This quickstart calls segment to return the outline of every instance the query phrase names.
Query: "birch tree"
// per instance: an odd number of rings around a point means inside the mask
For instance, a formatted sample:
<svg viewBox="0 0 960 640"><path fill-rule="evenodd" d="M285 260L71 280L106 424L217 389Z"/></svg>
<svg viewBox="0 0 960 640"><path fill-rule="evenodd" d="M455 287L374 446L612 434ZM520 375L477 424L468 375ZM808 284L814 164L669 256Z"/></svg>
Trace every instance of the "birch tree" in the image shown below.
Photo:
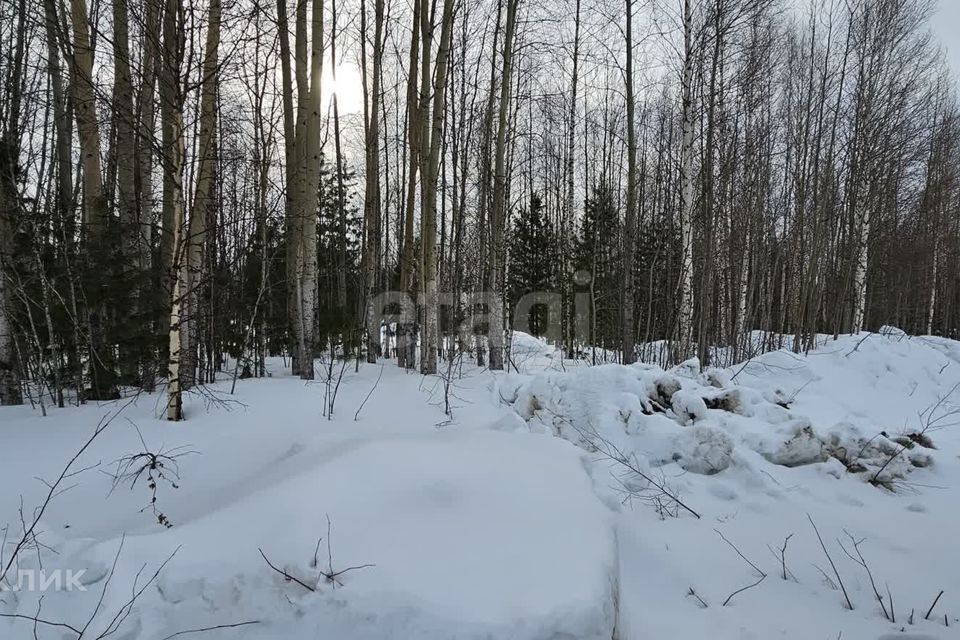
<svg viewBox="0 0 960 640"><path fill-rule="evenodd" d="M160 274L170 283L170 311L166 327L168 351L167 382L167 420L178 421L183 419L181 375L181 325L184 297L187 292L185 266L183 262L185 229L184 224L183 166L185 157L184 124L183 117L184 89L179 76L183 53L183 25L178 0L166 0L163 12L163 46L160 83L163 148L163 236L161 242L161 261L166 270Z"/></svg>
<svg viewBox="0 0 960 640"><path fill-rule="evenodd" d="M433 27L429 22L426 11L421 10L423 45L423 63L421 79L421 105L420 110L422 143L421 148L425 154L422 161L421 224L421 295L423 314L423 330L421 358L421 374L436 374L439 337L438 327L439 317L437 278L436 216L437 212L437 188L444 120L447 74L447 62L450 46L453 18L453 0L444 0L441 21L441 33L432 87L432 91L428 91L430 74L430 58L429 53ZM432 120L427 119L430 114L429 99L432 99Z"/></svg>
<svg viewBox="0 0 960 640"><path fill-rule="evenodd" d="M318 190L321 161L320 137L321 99L321 81L324 39L323 22L323 0L313 0L311 17L312 45L308 61L307 1L298 3L295 12L295 72L297 99L295 125L294 119L290 71L285 0L278 0L278 7L284 92L284 127L287 135L288 189L287 240L288 316L294 341L294 355L293 372L304 379L314 379L313 354L315 331L315 306L317 267L317 222Z"/></svg>
<svg viewBox="0 0 960 640"><path fill-rule="evenodd" d="M626 212L623 239L623 294L621 327L622 333L621 347L623 362L628 365L636 360L635 343L636 330L634 312L636 294L634 282L637 218L637 156L636 125L633 59L633 0L626 0L626 55L625 82L627 145L627 179Z"/></svg>
<svg viewBox="0 0 960 640"><path fill-rule="evenodd" d="M692 0L683 0L682 26L683 30L683 64L681 81L682 131L680 158L680 213L679 220L681 247L677 321L677 343L674 347L672 357L676 362L688 357L692 342L693 318L693 219L694 194L693 187L694 135L693 68L694 64Z"/></svg>
<svg viewBox="0 0 960 640"><path fill-rule="evenodd" d="M362 39L361 49L365 96L364 104L365 114L365 182L364 215L366 235L365 270L367 300L365 309L367 340L367 363L376 363L380 350L380 327L373 304L373 297L378 285L377 279L380 254L381 231L380 192L379 176L380 170L379 159L380 155L379 144L381 86L383 43L384 0L374 0L374 25L372 85L367 92L367 49L366 2L361 5Z"/></svg>
<svg viewBox="0 0 960 640"><path fill-rule="evenodd" d="M517 12L520 0L506 0L506 20L503 44L496 140L494 148L494 166L492 200L490 214L489 290L489 327L488 331L489 353L489 369L501 371L504 367L504 314L503 305L504 285L502 272L504 255L504 228L506 221L506 190L507 186L506 163L506 144L513 64L513 51L515 36Z"/></svg>
<svg viewBox="0 0 960 640"><path fill-rule="evenodd" d="M180 373L183 386L189 388L197 383L197 359L201 317L200 292L205 276L205 253L209 229L215 229L217 223L216 208L213 203L214 189L214 174L217 150L216 133L217 126L216 107L218 86L220 31L222 10L220 0L210 0L208 22L200 88L200 113L196 188L189 224L188 236L185 241L186 263L186 280L183 284L185 297L182 303L181 328L180 336L182 369Z"/></svg>

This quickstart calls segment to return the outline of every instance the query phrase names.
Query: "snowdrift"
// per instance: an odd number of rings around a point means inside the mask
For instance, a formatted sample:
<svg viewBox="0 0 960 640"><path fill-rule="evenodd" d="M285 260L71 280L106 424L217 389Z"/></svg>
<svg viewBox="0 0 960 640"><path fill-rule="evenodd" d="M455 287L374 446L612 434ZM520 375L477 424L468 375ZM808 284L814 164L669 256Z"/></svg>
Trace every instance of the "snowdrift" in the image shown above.
<svg viewBox="0 0 960 640"><path fill-rule="evenodd" d="M117 610L123 622L110 638L162 640L182 631L245 622L257 623L211 631L195 637L251 639L384 639L637 640L645 638L944 639L958 636L960 592L956 539L960 531L960 342L886 332L820 339L821 348L807 355L775 351L727 369L700 370L695 361L667 370L645 364L587 366L533 337L517 334L511 356L521 374L494 373L466 363L449 390L453 416L444 415L444 380L409 374L390 364L345 371L332 420L323 416L323 386L286 377L278 360L272 378L242 381L234 397L225 382L187 399L187 421L174 426L157 418L163 404L156 396L140 396L78 462L68 491L54 499L18 569L83 569L85 592L0 592L0 615L0 629L2 640L33 637L31 616L81 627L93 615L90 638L108 629ZM35 478L54 478L97 422L119 404L53 410L46 420L26 407L0 410L0 523L8 524L6 554L19 533L21 495L27 520L48 489ZM118 461L145 448L178 456L174 475L158 484L156 506L145 481L116 483ZM67 628L40 624L39 638L75 638ZM144 590L130 605L133 584ZM154 505L173 526L160 524Z"/></svg>
<svg viewBox="0 0 960 640"><path fill-rule="evenodd" d="M751 372L786 368L784 360L793 360L789 378L821 383L830 366L822 359L815 367L786 352L767 354L732 371L709 369L699 375L700 364L694 359L667 372L655 366L640 364L626 366L609 364L566 372L551 372L529 377L517 375L506 376L499 384L498 393L535 432L550 432L592 451L615 451L629 458L637 458L656 468L673 462L687 472L709 475L724 471L749 449L775 465L793 467L818 463L838 462L848 471L872 483L892 489L915 469L933 465L933 433L946 426L957 409L948 389L929 406L901 424L891 423L889 414L878 422L844 419L815 422L792 406L806 384L788 394L784 387L759 384L762 376ZM735 378L742 377L751 383L735 384ZM837 342L832 348L843 349L846 342ZM936 354L926 353L937 363ZM866 392L858 395L868 402ZM830 352L814 352L813 357Z"/></svg>
<svg viewBox="0 0 960 640"><path fill-rule="evenodd" d="M516 429L561 437L591 453L596 488L612 508L622 510L618 531L621 573L621 637L828 638L879 638L902 630L916 634L889 637L953 638L960 587L955 539L960 530L956 499L960 475L960 343L933 337L908 337L890 328L880 333L819 339L820 348L805 356L786 351L771 352L726 370L709 369L701 374L695 360L666 371L652 365L611 365L501 377L494 395L520 418ZM955 594L947 606L942 598L928 621L921 619L941 589ZM855 559L854 539L865 555L874 580ZM819 543L817 529L839 571L839 579ZM885 603L881 607L874 593L873 579ZM762 581L728 600L734 591ZM692 511L679 507L670 497L675 496ZM845 589L854 608L847 611ZM887 585L895 602L888 604Z"/></svg>

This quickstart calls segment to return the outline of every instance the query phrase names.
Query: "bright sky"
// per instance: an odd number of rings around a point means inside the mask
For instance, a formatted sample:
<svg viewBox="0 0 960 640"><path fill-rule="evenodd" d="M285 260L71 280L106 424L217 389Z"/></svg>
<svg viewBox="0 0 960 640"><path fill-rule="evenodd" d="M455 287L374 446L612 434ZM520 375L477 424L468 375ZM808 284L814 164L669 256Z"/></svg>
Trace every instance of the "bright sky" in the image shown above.
<svg viewBox="0 0 960 640"><path fill-rule="evenodd" d="M335 91L338 99L338 107L341 115L359 113L363 111L363 96L362 77L359 69L354 63L344 62L338 65L336 83L333 82L330 60L325 60L321 81L322 100L324 105L328 105Z"/></svg>
<svg viewBox="0 0 960 640"><path fill-rule="evenodd" d="M947 56L954 78L960 79L960 0L938 0L939 9L932 21L933 32L947 50Z"/></svg>

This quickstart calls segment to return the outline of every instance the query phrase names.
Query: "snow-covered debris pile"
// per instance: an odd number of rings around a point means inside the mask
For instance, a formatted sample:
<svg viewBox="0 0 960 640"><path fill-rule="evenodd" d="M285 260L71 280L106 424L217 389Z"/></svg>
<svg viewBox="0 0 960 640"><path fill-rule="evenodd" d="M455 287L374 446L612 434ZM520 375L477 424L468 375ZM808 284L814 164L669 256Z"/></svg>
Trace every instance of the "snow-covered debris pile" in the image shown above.
<svg viewBox="0 0 960 640"><path fill-rule="evenodd" d="M687 361L668 371L648 364L607 365L527 376L513 375L500 380L498 394L535 431L548 431L586 449L638 460L655 468L674 463L687 472L712 475L746 460L747 453L755 453L774 465L793 467L822 463L829 474L852 473L871 483L891 489L915 469L933 465L934 432L955 412L949 388L919 407L912 419L894 420L900 411L886 414L883 422L867 419L860 407L873 401L867 392L860 393L858 413L848 414L843 408L822 414L809 414L796 401L826 390L841 404L851 399L861 379L849 369L883 367L883 372L892 373L896 364L907 359L906 350L923 351L910 354L909 362L921 361L943 369L943 348L930 348L888 331L888 335L843 338L804 358L789 352L774 352L730 370L707 369L701 374L697 360ZM837 369L845 369L846 383L831 380ZM880 380L877 373L862 372L865 381ZM911 390L905 387L899 395L905 399Z"/></svg>

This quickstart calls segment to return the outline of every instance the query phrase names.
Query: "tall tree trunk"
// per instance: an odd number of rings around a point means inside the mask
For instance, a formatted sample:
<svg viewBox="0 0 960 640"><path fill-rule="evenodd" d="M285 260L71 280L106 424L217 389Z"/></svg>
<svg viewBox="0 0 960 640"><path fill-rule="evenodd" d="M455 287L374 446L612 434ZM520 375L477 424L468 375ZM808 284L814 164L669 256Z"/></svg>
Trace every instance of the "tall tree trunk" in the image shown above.
<svg viewBox="0 0 960 640"><path fill-rule="evenodd" d="M62 224L73 215L72 209L73 199L71 124L67 110L67 98L63 86L62 71L60 65L60 48L61 44L59 19L55 0L44 0L48 68L53 96L54 122L56 141L57 175L57 200L58 216Z"/></svg>
<svg viewBox="0 0 960 640"><path fill-rule="evenodd" d="M861 202L857 235L855 242L855 250L853 282L853 307L851 332L855 334L863 330L866 306L867 282L867 273L869 257L869 249L871 229L871 202Z"/></svg>
<svg viewBox="0 0 960 640"><path fill-rule="evenodd" d="M20 126L25 47L26 0L21 0L16 4L17 21L12 68L4 79L4 93L10 98L9 113L4 129L0 131L0 406L22 404L22 393L20 384L21 364L14 331L13 314L14 299L10 276L13 269L13 239L19 206L19 194L17 189L19 160L22 135Z"/></svg>
<svg viewBox="0 0 960 640"><path fill-rule="evenodd" d="M682 129L680 179L681 187L680 210L681 257L680 264L677 323L677 338L671 354L673 361L680 361L688 358L691 348L693 324L693 185L694 122L693 87L693 71L694 57L692 37L692 0L684 0L683 24L684 34L684 53L681 91L682 95Z"/></svg>
<svg viewBox="0 0 960 640"><path fill-rule="evenodd" d="M182 312L180 340L182 350L181 363L181 383L185 389L203 381L198 379L197 372L201 317L200 292L205 283L206 269L205 251L210 227L216 228L216 206L213 201L214 191L214 179L217 151L216 147L218 75L221 14L221 0L210 0L204 59L202 67L199 130L197 157L199 163L193 206L190 217L188 236L185 242L187 279Z"/></svg>
<svg viewBox="0 0 960 640"><path fill-rule="evenodd" d="M287 287L287 315L290 338L291 370L292 375L300 375L300 347L299 332L300 323L297 310L295 290L298 280L298 264L301 241L299 191L298 181L300 172L293 97L293 76L290 60L291 56L287 0L277 0L278 31L281 66L285 172L286 195L285 202L286 279Z"/></svg>
<svg viewBox="0 0 960 640"><path fill-rule="evenodd" d="M427 116L429 110L425 101L421 101L421 123L426 155L423 163L421 213L421 249L423 328L421 355L421 373L430 375L437 373L437 362L439 338L438 325L439 318L437 276L437 227L436 223L437 207L437 189L445 106L447 67L453 20L453 0L444 0L439 48L432 92L433 101L432 126L428 129ZM420 82L426 83L429 76L429 61L428 50L431 38L426 33L433 30L425 13L421 16L424 26L424 72Z"/></svg>
<svg viewBox="0 0 960 640"><path fill-rule="evenodd" d="M568 121L565 172L565 190L564 209L559 231L561 250L563 299L566 306L564 313L564 323L566 346L566 357L573 358L575 330L574 326L573 289L568 266L571 258L574 234L573 228L575 192L574 159L576 147L576 136L577 100L579 65L581 0L576 0L575 6L573 55L572 62L571 91Z"/></svg>
<svg viewBox="0 0 960 640"><path fill-rule="evenodd" d="M135 259L139 274L151 274L150 278L141 277L136 290L137 307L142 323L150 328L150 337L156 333L155 301L149 285L156 285L152 261L153 216L154 194L153 171L155 154L156 98L157 78L163 73L158 36L150 37L145 37L142 52L143 76L137 109L136 153L136 198ZM146 338L141 334L140 350L142 363L141 385L148 392L154 390L157 374L157 355L154 351L156 339ZM162 0L146 0L145 30L149 34L161 34L163 7Z"/></svg>
<svg viewBox="0 0 960 640"><path fill-rule="evenodd" d="M502 57L502 71L500 82L497 133L495 147L493 197L491 211L490 259L489 266L489 287L490 318L488 339L489 345L489 369L501 371L504 367L503 279L502 266L504 254L504 237L507 209L505 198L507 178L505 167L506 153L506 137L508 125L508 114L510 98L516 18L519 0L507 0L507 12Z"/></svg>
<svg viewBox="0 0 960 640"><path fill-rule="evenodd" d="M313 355L316 337L317 243L317 212L319 204L319 186L321 163L320 123L321 119L321 85L323 42L323 0L314 0L311 17L312 45L310 53L309 82L307 78L306 57L306 8L298 7L297 28L297 74L301 119L298 125L297 142L301 150L301 175L299 204L299 244L296 286L297 304L297 323L300 334L299 343L300 377L307 380L314 379Z"/></svg>
<svg viewBox="0 0 960 640"><path fill-rule="evenodd" d="M163 16L164 47L160 81L164 179L163 190L163 235L161 241L161 276L170 286L169 316L164 325L168 344L167 397L167 420L182 421L181 359L182 351L180 342L182 307L187 291L185 265L183 171L185 152L183 113L184 95L179 73L183 54L183 24L178 0L166 0Z"/></svg>
<svg viewBox="0 0 960 640"><path fill-rule="evenodd" d="M89 285L86 292L87 301L90 379L89 397L93 399L110 399L116 396L114 375L112 349L107 340L107 294L105 290L106 280L103 271L109 263L109 243L107 239L108 211L101 167L101 145L96 103L96 89L93 77L94 50L91 40L87 5L85 0L71 0L71 17L74 31L73 54L74 70L76 77L74 84L75 113L79 135L84 197L84 243Z"/></svg>
<svg viewBox="0 0 960 640"><path fill-rule="evenodd" d="M118 270L114 271L114 277L119 277L124 292L128 295L132 292L131 298L118 308L121 334L117 336L120 345L119 366L121 379L124 384L135 384L138 380L138 346L141 341L141 333L133 319L137 303L136 286L139 281L139 258L137 251L139 229L137 224L136 149L134 110L134 94L130 64L128 22L128 0L113 0L113 37L114 77L112 114L116 129L115 154L117 186L117 208L119 215L120 260Z"/></svg>
<svg viewBox="0 0 960 640"><path fill-rule="evenodd" d="M334 91L332 96L333 108L335 158L337 187L337 219L339 230L337 251L337 304L341 314L345 317L347 310L347 284L346 280L347 264L347 241L346 196L344 178L344 164L339 109L338 94ZM337 57L337 0L331 0L331 72L331 82L336 86ZM339 329L345 332L347 328L344 323ZM346 345L346 334L341 336Z"/></svg>
<svg viewBox="0 0 960 640"><path fill-rule="evenodd" d="M161 117L161 149L158 156L162 169L162 191L159 277L162 295L171 297L175 281L179 276L180 243L184 234L180 228L183 222L182 172L184 159L184 126L183 119L184 89L180 79L180 73L184 52L184 38L179 3L174 0L156 0L163 3L162 19L163 45L158 54L158 81ZM165 341L171 330L169 321L172 316L169 305L165 305L159 329Z"/></svg>
<svg viewBox="0 0 960 640"><path fill-rule="evenodd" d="M364 263L366 290L366 309L367 363L376 363L381 348L380 337L379 310L373 308L373 298L378 286L378 272L381 236L379 186L379 121L383 44L384 0L375 0L372 87L364 104L366 118L365 137L365 185L364 214L366 237ZM364 91L368 90L366 52L367 45L366 4L364 0L361 5L362 35L361 52L363 59Z"/></svg>
<svg viewBox="0 0 960 640"><path fill-rule="evenodd" d="M0 405L19 405L23 401L20 384L20 367L13 324L14 298L8 271L12 272L14 224L17 212L17 194L15 176L16 156L19 137L11 137L8 132L3 132L0 138Z"/></svg>
<svg viewBox="0 0 960 640"><path fill-rule="evenodd" d="M417 175L420 164L421 130L418 103L418 69L420 41L419 34L421 15L421 0L414 0L406 98L407 106L407 136L409 151L409 166L407 178L403 228L403 239L400 263L400 289L403 295L409 294L413 287L414 247L414 221ZM416 324L406 317L397 327L397 336L398 366L410 369L415 367Z"/></svg>
<svg viewBox="0 0 960 640"><path fill-rule="evenodd" d="M622 337L621 348L625 365L636 361L636 335L634 309L636 293L634 282L634 272L636 245L637 213L637 151L635 121L635 101L633 71L633 37L632 33L633 11L633 0L626 0L626 66L625 73L627 136L627 153L628 165L625 224L623 238L623 270Z"/></svg>

